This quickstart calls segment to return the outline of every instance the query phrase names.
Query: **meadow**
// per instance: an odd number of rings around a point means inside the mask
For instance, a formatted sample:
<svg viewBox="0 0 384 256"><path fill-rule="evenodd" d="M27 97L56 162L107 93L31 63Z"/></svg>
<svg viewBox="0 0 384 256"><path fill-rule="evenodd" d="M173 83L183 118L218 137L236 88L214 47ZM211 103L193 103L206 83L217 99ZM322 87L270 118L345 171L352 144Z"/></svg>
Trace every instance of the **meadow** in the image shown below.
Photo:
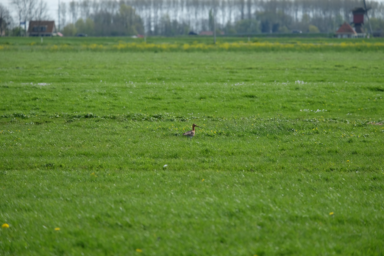
<svg viewBox="0 0 384 256"><path fill-rule="evenodd" d="M35 48L27 39L0 38L0 45L8 47L0 50L0 223L0 255L384 255L384 205L384 172L383 168L384 136L384 52L381 48L362 51L353 48L340 51L319 49L266 51L247 49L239 51L210 51L202 48L192 52L180 50L161 51L153 50L144 51L92 50L80 48L92 38L86 38L73 49L52 51L40 46ZM182 137L183 132L190 130L193 123L199 125L194 139ZM106 38L95 43L107 48ZM121 44L118 39L110 45Z"/></svg>

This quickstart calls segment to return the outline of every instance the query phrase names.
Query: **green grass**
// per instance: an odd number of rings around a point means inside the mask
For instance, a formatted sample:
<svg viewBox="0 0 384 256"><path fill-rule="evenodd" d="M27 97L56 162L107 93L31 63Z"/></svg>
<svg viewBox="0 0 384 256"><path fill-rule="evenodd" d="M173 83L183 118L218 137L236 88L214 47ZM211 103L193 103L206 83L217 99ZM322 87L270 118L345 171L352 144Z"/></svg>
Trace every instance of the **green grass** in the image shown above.
<svg viewBox="0 0 384 256"><path fill-rule="evenodd" d="M384 187L383 155L384 149L384 103L384 65L382 52L356 52L256 53L252 52L190 53L48 52L1 51L0 68L0 224L7 223L11 227L0 229L0 255L196 255L383 255ZM192 140L183 137L182 133L190 129L193 122L200 126Z"/></svg>
<svg viewBox="0 0 384 256"><path fill-rule="evenodd" d="M45 37L43 40L43 44L50 45L75 45L79 46L84 45L91 44L112 45L121 42L144 42L144 38L118 37ZM372 38L368 39L364 38L347 39L331 38L322 34L323 37L290 37L283 38L279 37L270 37L262 35L249 37L250 40L254 42L302 43L337 43L344 42L348 43L353 42L366 42L368 43L383 42L384 38ZM145 39L147 43L168 43L181 44L188 43L190 44L195 42L209 44L213 44L213 37L199 36L180 36L178 37L148 37ZM40 37L0 37L0 45L28 46L32 43L41 44L41 40ZM248 36L238 37L227 37L217 36L217 42L225 42L232 43L241 41L246 42L248 41Z"/></svg>

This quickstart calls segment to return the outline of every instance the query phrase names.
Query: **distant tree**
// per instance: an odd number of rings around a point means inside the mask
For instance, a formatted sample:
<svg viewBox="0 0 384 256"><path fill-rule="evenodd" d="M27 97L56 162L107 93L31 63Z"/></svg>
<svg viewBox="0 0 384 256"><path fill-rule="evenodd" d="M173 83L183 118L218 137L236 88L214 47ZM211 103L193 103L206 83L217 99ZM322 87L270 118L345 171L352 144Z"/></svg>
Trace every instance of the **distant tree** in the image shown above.
<svg viewBox="0 0 384 256"><path fill-rule="evenodd" d="M308 28L308 32L311 33L319 33L320 32L318 28L317 27L313 25L309 25Z"/></svg>
<svg viewBox="0 0 384 256"><path fill-rule="evenodd" d="M106 36L111 35L111 30L112 30L111 26L111 22L113 18L113 15L110 13L104 10L100 10L100 11L92 15L92 18L95 24L95 29L94 31L95 35L100 36Z"/></svg>
<svg viewBox="0 0 384 256"><path fill-rule="evenodd" d="M240 14L240 19L243 20L245 19L245 0L239 0Z"/></svg>
<svg viewBox="0 0 384 256"><path fill-rule="evenodd" d="M256 14L257 20L260 22L260 26L261 32L266 33L274 33L279 32L280 28L280 26L285 26L286 28L290 28L293 21L293 18L282 11L272 12L274 11L270 11L266 12L257 12Z"/></svg>
<svg viewBox="0 0 384 256"><path fill-rule="evenodd" d="M144 25L142 20L140 16L136 14L136 10L130 6L124 5L126 4L121 4L117 12L114 11L115 7L112 2L110 5L104 6L106 8L101 8L99 12L90 16L94 22L94 35L113 36L122 36L131 35L144 34Z"/></svg>
<svg viewBox="0 0 384 256"><path fill-rule="evenodd" d="M77 33L86 33L85 23L83 19L81 18L77 20L75 24L76 29Z"/></svg>
<svg viewBox="0 0 384 256"><path fill-rule="evenodd" d="M83 0L78 4L79 8L80 6L81 16L85 19L89 17L91 12L92 4L90 0Z"/></svg>
<svg viewBox="0 0 384 256"><path fill-rule="evenodd" d="M9 11L5 6L0 3L0 36L1 36L6 33L5 32L11 23L12 22L12 18Z"/></svg>
<svg viewBox="0 0 384 256"><path fill-rule="evenodd" d="M224 27L224 33L227 35L233 35L237 33L237 32L234 25L229 21L228 21L226 25Z"/></svg>
<svg viewBox="0 0 384 256"><path fill-rule="evenodd" d="M321 33L334 31L345 21L349 22L351 17L351 11L354 7L362 6L361 0L70 0L67 10L73 24L81 17L85 23L87 18L91 18L95 24L94 35L122 35L143 34L144 28L148 34L159 35L166 33L167 35L180 34L187 27L194 31L213 30L213 15L216 15L216 29L223 29L228 34L232 34L237 29L244 31L253 31L254 27L246 27L247 23L238 22L242 20L250 20L255 19L255 12L258 23L258 30L266 33L296 30L309 31L309 25L315 25ZM372 7L369 13L371 18L384 19L384 3L377 0L367 0L368 5ZM14 1L39 1L37 0L9 0ZM254 24L248 21L249 24Z"/></svg>
<svg viewBox="0 0 384 256"><path fill-rule="evenodd" d="M47 19L48 17L48 10L47 3L43 0L11 0L11 5L16 8L14 9L16 10L19 21L23 21L38 20Z"/></svg>
<svg viewBox="0 0 384 256"><path fill-rule="evenodd" d="M73 23L75 23L77 19L78 15L78 6L77 2L74 1L76 0L74 0L69 3L69 12L71 16L72 22Z"/></svg>
<svg viewBox="0 0 384 256"><path fill-rule="evenodd" d="M11 4L14 8L17 14L17 15L19 22L23 21L27 21L31 20L34 16L34 12L36 8L37 4L37 0L11 0L10 2Z"/></svg>
<svg viewBox="0 0 384 256"><path fill-rule="evenodd" d="M343 25L344 20L342 16L343 15L338 14L337 16L336 14L335 21L337 27L339 27L342 23Z"/></svg>
<svg viewBox="0 0 384 256"><path fill-rule="evenodd" d="M135 9L130 6L128 6L124 4L123 3L120 7L119 14L119 21L120 21L123 28L122 32L126 35L132 35L143 34L144 32L144 26L141 17L137 15Z"/></svg>
<svg viewBox="0 0 384 256"><path fill-rule="evenodd" d="M48 11L48 7L47 2L41 0L37 2L37 7L36 5L35 13L33 17L33 19L40 20L45 20L49 19Z"/></svg>
<svg viewBox="0 0 384 256"><path fill-rule="evenodd" d="M215 22L214 17L215 19L214 14L214 13L212 9L210 9L209 12L209 17L208 21L209 25L208 24L209 28L209 31L213 31L214 29L215 24L214 24Z"/></svg>
<svg viewBox="0 0 384 256"><path fill-rule="evenodd" d="M172 23L168 14L167 14L163 16L162 16L160 20L158 33L165 36L171 36L175 35L175 31L173 31Z"/></svg>
<svg viewBox="0 0 384 256"><path fill-rule="evenodd" d="M180 23L176 20L171 20L169 15L164 15L160 20L159 26L156 29L156 34L159 35L170 36L183 35L187 35L191 29L190 28L188 24L184 23Z"/></svg>
<svg viewBox="0 0 384 256"><path fill-rule="evenodd" d="M303 15L301 21L301 30L307 30L309 26L311 21L311 17L306 13L304 14Z"/></svg>
<svg viewBox="0 0 384 256"><path fill-rule="evenodd" d="M14 28L13 28L11 32L11 35L14 36L21 36L25 33L24 28L23 28L19 26Z"/></svg>
<svg viewBox="0 0 384 256"><path fill-rule="evenodd" d="M72 36L76 35L77 31L76 26L74 24L70 23L71 24L68 24L64 27L62 31L65 36Z"/></svg>
<svg viewBox="0 0 384 256"><path fill-rule="evenodd" d="M59 13L60 17L59 24L60 25L59 30L61 30L66 24L67 8L67 4L65 2L61 2L59 6Z"/></svg>
<svg viewBox="0 0 384 256"><path fill-rule="evenodd" d="M81 18L77 20L75 24L77 34L78 33L80 33L90 35L94 35L94 21L88 17L85 21Z"/></svg>
<svg viewBox="0 0 384 256"><path fill-rule="evenodd" d="M91 18L87 18L85 22L85 33L89 35L94 35L94 26L95 28L94 22Z"/></svg>
<svg viewBox="0 0 384 256"><path fill-rule="evenodd" d="M290 30L284 25L282 26L280 26L278 32L281 33L289 33L292 31Z"/></svg>
<svg viewBox="0 0 384 256"><path fill-rule="evenodd" d="M370 21L372 28L373 31L383 31L384 33L384 19L375 18L371 18Z"/></svg>
<svg viewBox="0 0 384 256"><path fill-rule="evenodd" d="M330 32L328 22L330 22L330 21L325 19L321 16L319 15L315 15L311 20L311 24L315 26L319 29L319 31L324 33L326 32Z"/></svg>
<svg viewBox="0 0 384 256"><path fill-rule="evenodd" d="M234 28L236 32L236 33L243 34L249 34L260 33L260 26L258 21L257 20L253 20L245 19L244 20L240 20L235 23Z"/></svg>

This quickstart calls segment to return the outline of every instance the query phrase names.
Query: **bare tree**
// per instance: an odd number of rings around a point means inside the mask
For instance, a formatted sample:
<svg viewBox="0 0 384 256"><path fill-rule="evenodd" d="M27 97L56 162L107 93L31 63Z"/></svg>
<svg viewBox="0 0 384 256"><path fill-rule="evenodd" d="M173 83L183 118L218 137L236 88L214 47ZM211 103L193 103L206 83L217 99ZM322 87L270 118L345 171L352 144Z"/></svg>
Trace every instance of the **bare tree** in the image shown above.
<svg viewBox="0 0 384 256"><path fill-rule="evenodd" d="M93 13L98 13L100 10L100 5L99 1L95 0L91 2Z"/></svg>
<svg viewBox="0 0 384 256"><path fill-rule="evenodd" d="M38 1L35 9L34 10L34 15L30 17L34 18L32 19L41 20L39 21L45 20L49 18L48 14L48 10L47 3L43 0L39 0L41 1Z"/></svg>
<svg viewBox="0 0 384 256"><path fill-rule="evenodd" d="M13 7L15 7L19 21L20 22L24 22L32 19L34 14L34 10L35 10L37 4L37 0L11 0L11 2L10 2Z"/></svg>
<svg viewBox="0 0 384 256"><path fill-rule="evenodd" d="M80 4L81 15L84 19L88 18L91 12L92 4L90 0L82 0L82 2Z"/></svg>
<svg viewBox="0 0 384 256"><path fill-rule="evenodd" d="M273 29L278 32L286 32L300 28L304 31L308 30L308 26L315 26L322 32L333 32L343 20L349 22L351 15L351 10L356 7L362 6L362 0L71 0L68 10L74 24L80 16L83 20L90 18L96 22L96 18L105 20L104 26L105 30L115 26L105 24L116 24L120 6L124 4L133 8L140 17L147 33L152 34L158 34L162 31L170 31L159 28L166 25L174 31L181 31L181 27L189 27L197 32L203 29L209 29L209 19L208 14L210 10L215 10L216 16L216 29L224 29L234 34L241 26L241 31L260 31L263 22L266 27L270 27L269 31ZM377 0L367 0L368 5L375 8L369 11L373 18L384 19L384 5ZM38 0L10 0L15 1L40 1ZM305 16L305 22L302 21Z"/></svg>
<svg viewBox="0 0 384 256"><path fill-rule="evenodd" d="M3 35L7 28L11 23L12 22L12 18L9 11L5 6L0 3L0 36L4 36Z"/></svg>
<svg viewBox="0 0 384 256"><path fill-rule="evenodd" d="M69 3L69 11L72 19L72 23L75 23L78 17L78 5L76 1L74 0Z"/></svg>
<svg viewBox="0 0 384 256"><path fill-rule="evenodd" d="M48 13L47 3L43 0L11 0L11 5L15 7L19 20L19 22L28 22L34 19L41 21L42 20L48 18L47 12Z"/></svg>
<svg viewBox="0 0 384 256"><path fill-rule="evenodd" d="M67 14L67 4L65 2L61 2L59 6L59 15L60 19L59 20L60 26L59 30L64 27L65 27Z"/></svg>

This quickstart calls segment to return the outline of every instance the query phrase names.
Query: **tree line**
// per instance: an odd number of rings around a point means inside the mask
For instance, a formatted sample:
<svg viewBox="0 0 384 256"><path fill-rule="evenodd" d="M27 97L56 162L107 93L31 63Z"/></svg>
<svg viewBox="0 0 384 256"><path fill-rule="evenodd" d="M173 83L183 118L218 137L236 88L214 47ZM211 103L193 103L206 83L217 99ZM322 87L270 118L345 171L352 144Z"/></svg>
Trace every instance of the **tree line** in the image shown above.
<svg viewBox="0 0 384 256"><path fill-rule="evenodd" d="M356 7L363 7L363 0L215 0L84 0L74 0L69 3L61 3L58 12L60 19L56 20L57 27L67 35L74 35L80 33L97 36L118 36L143 34L171 36L187 34L191 32L210 31L216 30L220 33L228 35L241 34L272 33L289 33L293 31L330 33L335 32L342 23L351 21L351 10ZM384 4L377 1L367 1L367 5L372 8L369 12L371 23L373 30L384 30ZM11 0L12 4L17 10L19 20L25 19L30 13L39 13L44 17L45 11L29 11L16 3L34 2L35 10L43 8L43 0Z"/></svg>
<svg viewBox="0 0 384 256"><path fill-rule="evenodd" d="M88 25L87 34L102 35L128 34L133 31L150 35L161 35L170 36L187 34L191 31L197 32L217 30L227 35L240 34L271 33L288 33L294 31L332 33L345 21L349 22L351 18L351 9L364 6L362 0L233 0L122 0L118 1L104 0L94 1L86 0L74 1L67 5L63 3L60 8L63 14L61 24L71 23L78 31L82 31L81 26L76 26L80 18L80 25L86 20L94 25L94 31ZM369 13L374 30L384 29L384 4L377 1L367 1L371 9ZM141 24L128 23L121 20L121 6L128 6L132 8L128 19ZM101 27L108 28L101 31Z"/></svg>

